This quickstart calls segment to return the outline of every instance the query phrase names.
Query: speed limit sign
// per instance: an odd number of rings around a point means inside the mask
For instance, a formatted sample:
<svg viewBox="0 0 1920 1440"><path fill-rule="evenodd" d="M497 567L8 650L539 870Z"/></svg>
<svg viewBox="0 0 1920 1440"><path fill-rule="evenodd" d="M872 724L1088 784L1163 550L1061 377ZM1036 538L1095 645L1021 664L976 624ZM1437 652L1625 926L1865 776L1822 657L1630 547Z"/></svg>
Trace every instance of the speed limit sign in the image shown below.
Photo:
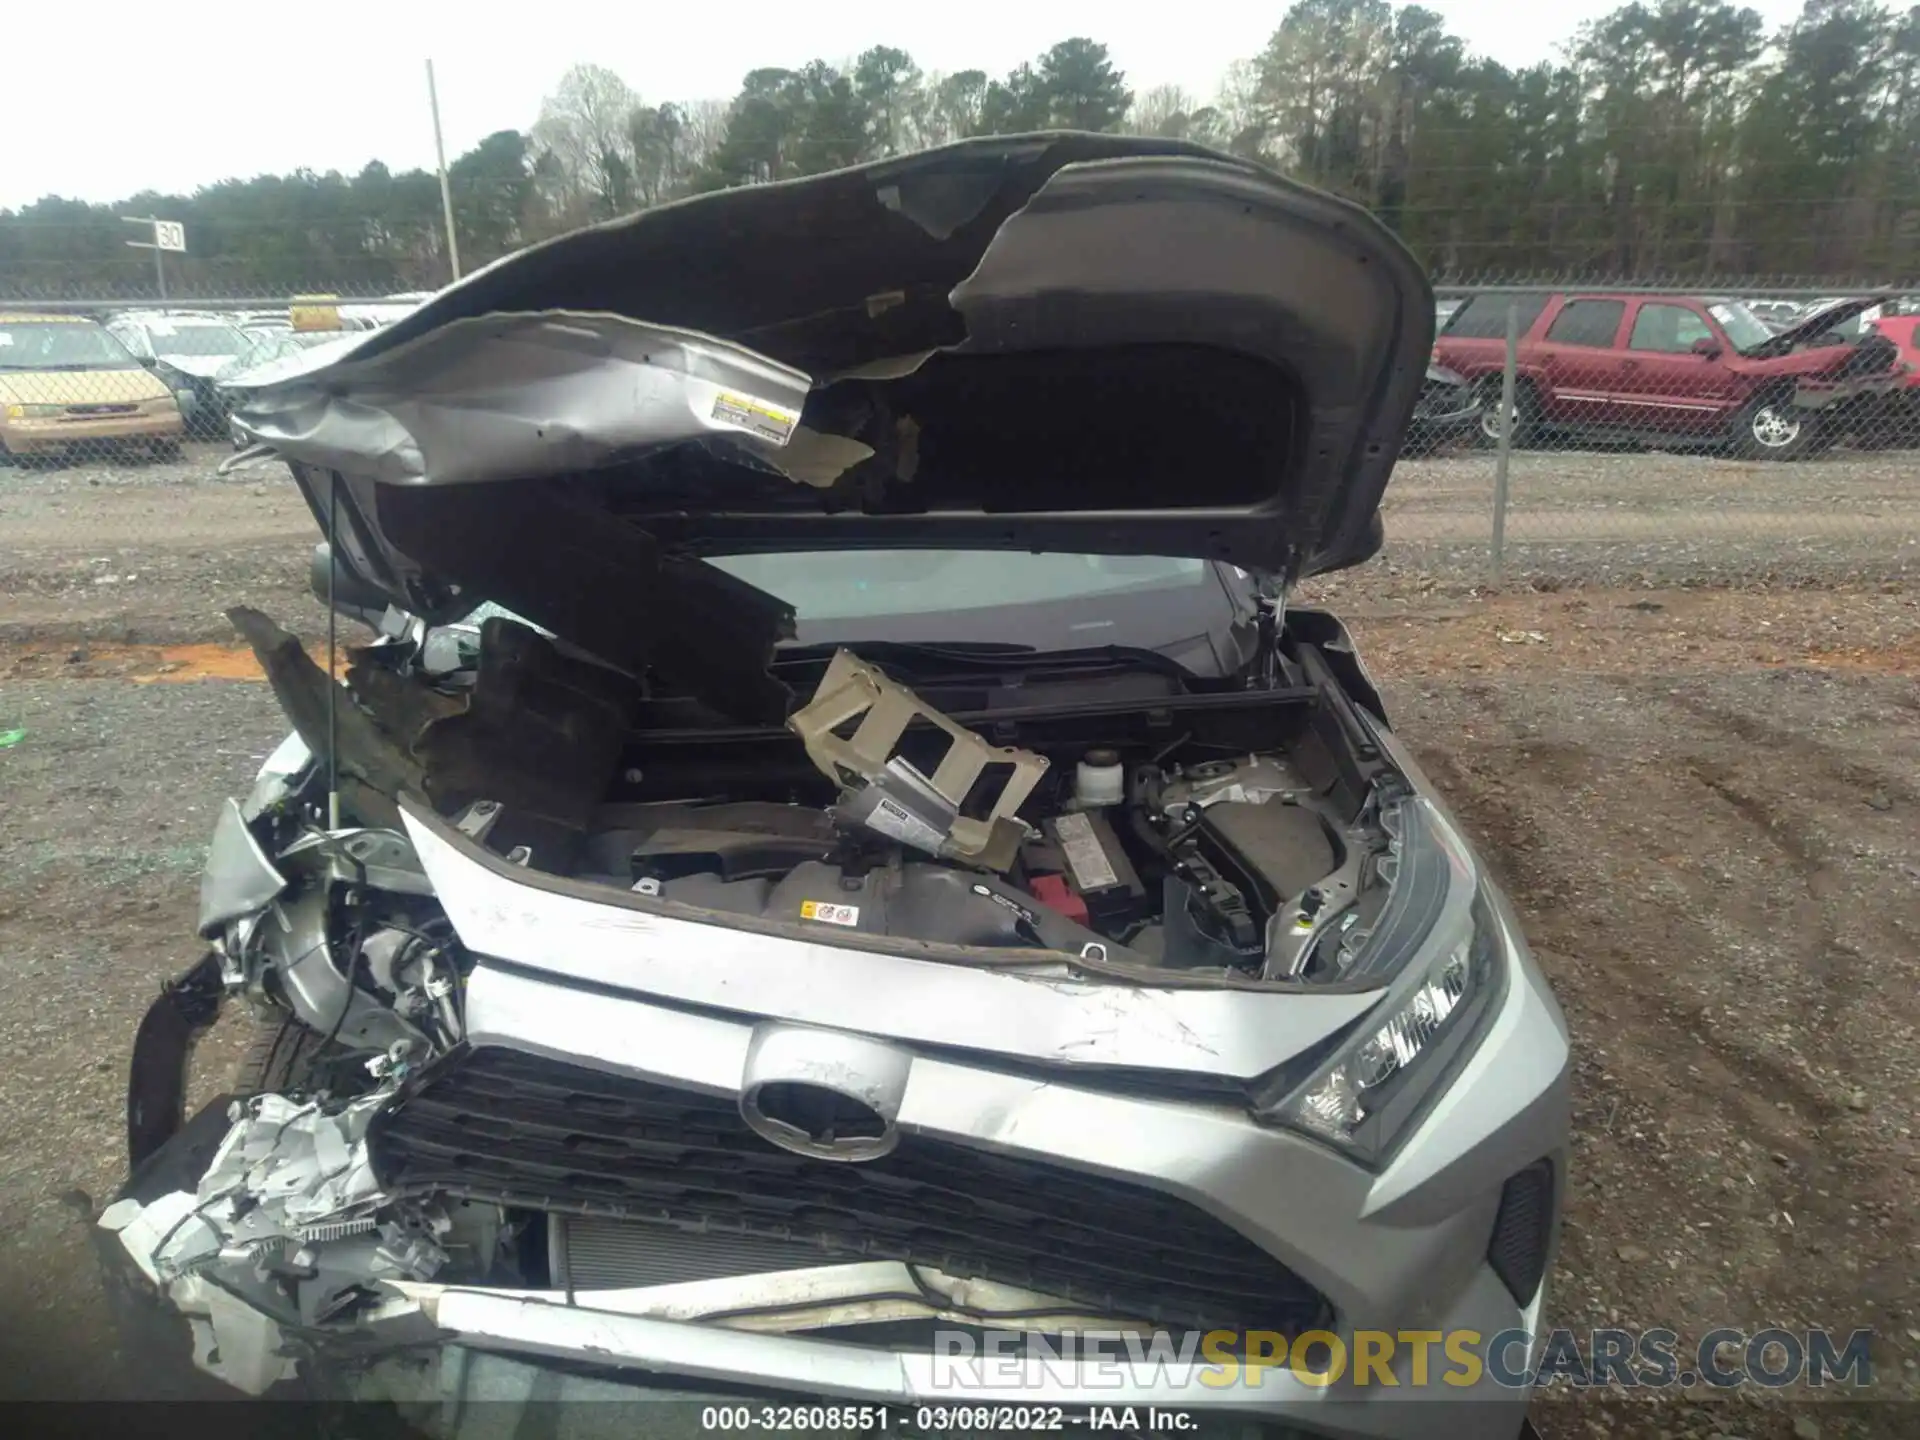
<svg viewBox="0 0 1920 1440"><path fill-rule="evenodd" d="M184 223L155 220L154 225L154 244L157 249L168 251L185 252L186 248Z"/></svg>

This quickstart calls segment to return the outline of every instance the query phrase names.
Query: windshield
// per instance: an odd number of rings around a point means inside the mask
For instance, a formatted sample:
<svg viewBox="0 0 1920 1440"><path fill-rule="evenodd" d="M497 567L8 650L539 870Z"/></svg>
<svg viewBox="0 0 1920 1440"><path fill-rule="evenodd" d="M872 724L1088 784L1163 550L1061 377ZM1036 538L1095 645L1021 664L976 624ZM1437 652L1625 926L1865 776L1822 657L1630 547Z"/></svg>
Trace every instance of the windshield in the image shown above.
<svg viewBox="0 0 1920 1440"><path fill-rule="evenodd" d="M1773 338L1774 330L1763 322L1743 303L1735 301L1722 301L1709 304L1709 312L1725 331L1729 340L1736 349L1744 351L1762 344Z"/></svg>
<svg viewBox="0 0 1920 1440"><path fill-rule="evenodd" d="M1118 646L1159 651L1197 675L1233 674L1250 656L1257 636L1248 619L1258 606L1255 580L1237 568L1196 559L959 551L882 550L709 557L707 563L794 606L799 646L885 642L936 645L1002 645L1044 654ZM466 623L477 626L492 614L533 623L490 602L470 613Z"/></svg>
<svg viewBox="0 0 1920 1440"><path fill-rule="evenodd" d="M1142 592L1185 589L1203 583L1207 565L1200 559L963 551L878 550L821 554L779 553L714 558L710 564L792 605L801 623L955 613ZM1089 637L1088 644L1106 643L1110 637Z"/></svg>
<svg viewBox="0 0 1920 1440"><path fill-rule="evenodd" d="M0 369L76 369L123 370L140 368L129 352L104 329L90 322L0 322Z"/></svg>
<svg viewBox="0 0 1920 1440"><path fill-rule="evenodd" d="M221 324L176 324L168 322L152 322L145 328L156 355L162 356L225 357L241 354L247 347L247 341L237 329Z"/></svg>

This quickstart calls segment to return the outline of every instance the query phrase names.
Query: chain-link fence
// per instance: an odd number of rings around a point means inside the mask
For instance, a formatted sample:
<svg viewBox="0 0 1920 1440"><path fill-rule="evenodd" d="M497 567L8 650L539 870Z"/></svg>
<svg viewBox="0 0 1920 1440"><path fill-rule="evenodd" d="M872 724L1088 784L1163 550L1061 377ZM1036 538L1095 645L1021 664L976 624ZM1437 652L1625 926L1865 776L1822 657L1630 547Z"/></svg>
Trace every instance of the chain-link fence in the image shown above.
<svg viewBox="0 0 1920 1440"><path fill-rule="evenodd" d="M1389 559L1400 566L1445 574L1556 581L1838 579L1896 574L1920 556L1920 469L1920 296L1882 290L1767 292L1587 285L1443 290L1427 384L1387 503Z"/></svg>
<svg viewBox="0 0 1920 1440"><path fill-rule="evenodd" d="M1455 583L1687 583L1783 578L1818 582L1901 574L1920 554L1920 295L1880 290L1848 292L1491 285L1441 288L1431 369L1386 504L1386 566ZM251 468L217 480L218 463L245 441L229 418L234 377L341 334L391 323L425 297L409 294L348 300L325 296L128 302L12 302L0 311L0 424L1 496L166 493L130 540L165 547L221 536L223 487L260 487L273 472ZM125 514L106 521L71 503L38 515L75 547L136 523ZM305 512L288 506L288 554L305 535ZM256 518L247 534L269 543Z"/></svg>

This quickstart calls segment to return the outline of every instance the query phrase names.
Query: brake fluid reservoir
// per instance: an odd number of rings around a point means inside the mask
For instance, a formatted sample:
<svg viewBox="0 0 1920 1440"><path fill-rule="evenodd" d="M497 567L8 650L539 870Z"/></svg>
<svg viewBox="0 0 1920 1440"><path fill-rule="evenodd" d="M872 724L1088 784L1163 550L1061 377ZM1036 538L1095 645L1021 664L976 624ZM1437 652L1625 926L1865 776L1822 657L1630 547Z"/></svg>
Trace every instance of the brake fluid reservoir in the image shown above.
<svg viewBox="0 0 1920 1440"><path fill-rule="evenodd" d="M1077 766L1075 784L1075 801L1080 808L1092 808L1117 805L1124 799L1123 769L1118 752L1108 749L1095 749L1087 752Z"/></svg>

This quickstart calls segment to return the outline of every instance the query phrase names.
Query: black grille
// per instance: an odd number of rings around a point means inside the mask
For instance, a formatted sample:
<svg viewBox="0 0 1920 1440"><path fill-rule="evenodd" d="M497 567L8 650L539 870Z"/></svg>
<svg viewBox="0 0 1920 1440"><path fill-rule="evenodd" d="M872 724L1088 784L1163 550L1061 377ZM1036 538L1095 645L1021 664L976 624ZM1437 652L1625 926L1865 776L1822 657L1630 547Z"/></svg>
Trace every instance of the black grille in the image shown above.
<svg viewBox="0 0 1920 1440"><path fill-rule="evenodd" d="M1543 1159L1514 1174L1505 1182L1488 1253L1489 1263L1519 1304L1525 1305L1532 1301L1543 1279L1551 1233L1554 1179L1551 1163Z"/></svg>
<svg viewBox="0 0 1920 1440"><path fill-rule="evenodd" d="M821 1161L779 1150L748 1130L732 1102L493 1047L453 1057L377 1121L372 1140L376 1171L391 1193L445 1191L524 1207L604 1216L811 1246L829 1260L855 1258L906 1261L1061 1296L1101 1314L1206 1328L1263 1329L1294 1333L1327 1320L1325 1299L1244 1236L1191 1205L1139 1185L909 1134L887 1157L864 1163Z"/></svg>

